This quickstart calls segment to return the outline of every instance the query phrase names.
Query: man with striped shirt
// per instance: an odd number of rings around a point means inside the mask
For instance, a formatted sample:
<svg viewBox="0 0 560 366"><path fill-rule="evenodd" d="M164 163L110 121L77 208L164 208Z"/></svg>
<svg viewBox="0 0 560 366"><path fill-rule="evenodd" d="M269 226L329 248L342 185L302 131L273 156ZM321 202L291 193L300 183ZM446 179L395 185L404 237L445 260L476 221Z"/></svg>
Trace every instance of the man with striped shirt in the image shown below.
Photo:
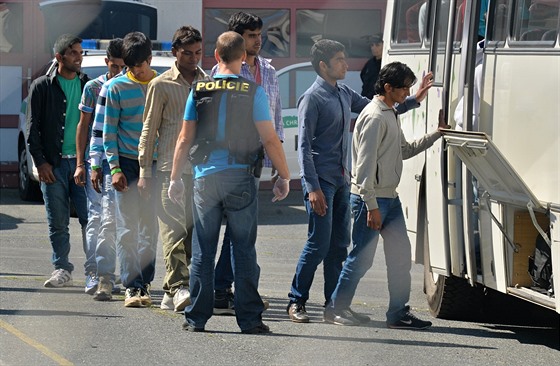
<svg viewBox="0 0 560 366"><path fill-rule="evenodd" d="M116 191L116 245L120 260L121 278L123 285L126 289L124 304L127 307L142 307L151 305L150 285L154 277L157 244L158 228L154 203L141 197L137 184L140 173L138 157L138 146L142 129L144 108L148 83L157 76L157 72L150 67L152 46L151 42L142 32L131 32L123 38L123 59L128 69L125 75L115 78L108 82L103 130L103 145L111 171L112 184Z"/></svg>
<svg viewBox="0 0 560 366"><path fill-rule="evenodd" d="M165 293L160 308L166 310L182 311L190 303L189 282L189 267L191 260L191 244L193 227L192 210L192 168L189 162L181 175L186 189L180 205L169 199L167 193L170 182L170 176L176 142L181 130L186 102L192 83L209 78L198 65L202 54L202 38L199 31L190 26L183 26L175 32L172 41L172 53L177 58L172 68L158 76L149 83L147 93L144 115L144 122L139 147L140 176L138 186L141 194L150 192L154 184L158 195L155 199L157 207L166 271L163 286ZM152 174L153 156L157 146L158 157L156 178Z"/></svg>
<svg viewBox="0 0 560 366"><path fill-rule="evenodd" d="M103 84L121 72L125 66L122 57L122 38L117 38L110 41L107 47L105 61L108 71L95 79L89 81L84 88L79 106L80 116L76 137L77 166L74 175L75 183L79 186L86 187L86 192L88 203L88 222L86 228L86 241L87 247L85 268L86 276L85 292L94 296L94 300L103 301L109 301L113 291L119 293L120 289L114 286L115 278L115 225L103 225L104 221L103 216L105 211L111 213L114 193L109 194L106 189L99 189L99 185L93 186L102 178L101 164L92 165L87 157L88 151L88 135L93 122L98 97ZM98 131L97 135L102 141L102 131ZM87 170L91 165L91 173ZM105 281L98 286L101 280Z"/></svg>

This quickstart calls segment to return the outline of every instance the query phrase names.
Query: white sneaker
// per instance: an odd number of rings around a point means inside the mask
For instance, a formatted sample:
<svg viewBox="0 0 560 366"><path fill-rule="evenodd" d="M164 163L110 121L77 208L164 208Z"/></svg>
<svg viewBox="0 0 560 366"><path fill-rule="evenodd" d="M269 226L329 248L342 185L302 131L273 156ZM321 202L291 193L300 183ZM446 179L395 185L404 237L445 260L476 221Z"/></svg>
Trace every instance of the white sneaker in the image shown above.
<svg viewBox="0 0 560 366"><path fill-rule="evenodd" d="M183 312L186 306L187 306L192 303L191 302L190 293L188 289L182 286L181 286L179 290L177 291L173 297L174 311L177 312Z"/></svg>
<svg viewBox="0 0 560 366"><path fill-rule="evenodd" d="M164 293L164 295L160 305L160 309L165 310L173 310L174 308L173 296L172 298L168 293Z"/></svg>
<svg viewBox="0 0 560 366"><path fill-rule="evenodd" d="M70 272L64 269L57 269L51 273L51 278L44 283L44 287L51 288L69 287L73 285L73 280Z"/></svg>

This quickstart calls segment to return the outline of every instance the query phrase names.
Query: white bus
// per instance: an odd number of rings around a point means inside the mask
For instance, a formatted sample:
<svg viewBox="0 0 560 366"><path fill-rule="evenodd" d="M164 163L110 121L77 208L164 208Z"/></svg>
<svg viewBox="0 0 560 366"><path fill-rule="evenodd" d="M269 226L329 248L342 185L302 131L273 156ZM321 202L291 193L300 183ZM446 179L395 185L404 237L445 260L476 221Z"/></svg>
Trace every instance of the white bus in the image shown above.
<svg viewBox="0 0 560 366"><path fill-rule="evenodd" d="M413 258L425 268L425 290L431 312L436 317L455 319L478 318L488 289L529 301L560 313L560 280L536 283L529 274L529 257L534 255L537 241L544 242L551 251L550 272L560 274L560 89L559 0L489 0L489 9L480 10L481 0L391 0L387 2L383 64L395 61L405 62L420 77L429 70L434 72L435 83L422 107L402 116L402 125L407 138L412 139L436 128L438 112L442 107L453 130L446 132L443 139L423 154L406 161L399 190L413 248ZM474 79L480 16L487 19L480 71L481 82L479 111L473 111ZM463 96L462 131L458 131L453 116ZM478 121L473 124L473 113Z"/></svg>

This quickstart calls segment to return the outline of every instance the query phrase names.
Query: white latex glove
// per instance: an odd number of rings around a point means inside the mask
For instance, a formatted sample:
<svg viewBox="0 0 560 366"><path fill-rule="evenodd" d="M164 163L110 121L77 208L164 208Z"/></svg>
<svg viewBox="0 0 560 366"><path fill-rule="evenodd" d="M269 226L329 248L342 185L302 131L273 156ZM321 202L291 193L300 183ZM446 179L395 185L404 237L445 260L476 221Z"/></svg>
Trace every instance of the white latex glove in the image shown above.
<svg viewBox="0 0 560 366"><path fill-rule="evenodd" d="M276 180L272 191L273 191L274 196L272 200L272 202L274 202L282 200L286 198L288 194L290 189L289 186L290 179L285 179L278 176L277 180Z"/></svg>
<svg viewBox="0 0 560 366"><path fill-rule="evenodd" d="M180 180L171 180L170 183L168 190L168 196L171 200L172 201L178 204L182 204L183 202L183 198L185 190L185 187L183 182L182 179L178 179Z"/></svg>

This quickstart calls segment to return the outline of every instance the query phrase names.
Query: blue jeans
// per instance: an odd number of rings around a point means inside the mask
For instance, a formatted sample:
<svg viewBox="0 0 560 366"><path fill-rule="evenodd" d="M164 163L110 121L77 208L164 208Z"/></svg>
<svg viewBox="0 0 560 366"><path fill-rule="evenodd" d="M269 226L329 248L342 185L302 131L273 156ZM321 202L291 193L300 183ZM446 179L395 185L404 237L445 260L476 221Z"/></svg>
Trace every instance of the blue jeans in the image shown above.
<svg viewBox="0 0 560 366"><path fill-rule="evenodd" d="M86 255L86 261L84 265L86 275L91 272L96 273L97 271L96 256L96 250L101 222L102 210L102 194L98 193L94 188L90 178L91 174L90 168L90 164L86 162L86 182L85 187L87 199L88 211L88 222L86 226L86 241L87 249L85 253Z"/></svg>
<svg viewBox="0 0 560 366"><path fill-rule="evenodd" d="M411 285L411 247L399 198L376 198L382 219L382 227L380 231L367 228L367 207L359 195L351 194L351 201L354 224L352 234L353 247L346 260L335 291L329 306L336 312L349 307L356 290L359 281L372 265L380 233L383 238L384 251L386 260L389 295L389 308L386 314L387 321L391 323L399 320L408 310L407 304L409 300Z"/></svg>
<svg viewBox="0 0 560 366"><path fill-rule="evenodd" d="M97 272L98 276L108 276L113 280L115 279L116 263L116 215L115 190L112 185L109 163L103 159L102 168L103 180L101 188L101 201L102 211L96 247L96 254Z"/></svg>
<svg viewBox="0 0 560 366"><path fill-rule="evenodd" d="M229 223L228 225L226 221L226 226L219 258L216 265L215 272L215 282L214 280L215 291L223 293L231 289L234 281L233 268L233 258L231 255L231 244ZM259 187L259 178L255 178L255 181L257 192Z"/></svg>
<svg viewBox="0 0 560 366"><path fill-rule="evenodd" d="M128 191L116 192L116 245L120 263L122 284L126 288L143 288L152 282L154 277L158 235L158 225L157 220L155 198L159 196L154 188L149 201L141 197L137 186L139 175L139 164L137 160L129 159L121 156L119 160L121 169L127 179ZM157 185L153 184L152 189Z"/></svg>
<svg viewBox="0 0 560 366"><path fill-rule="evenodd" d="M338 280L342 266L347 254L347 248L350 242L350 220L349 187L345 182L338 186L334 185L322 179L318 180L326 200L327 208L325 216L320 216L314 213L309 202L309 193L306 189L306 185L302 178L302 184L304 196L304 201L309 218L308 229L308 238L299 259L289 295L290 303L296 303L305 304L309 298L309 293L317 267L323 260L324 280L324 287L325 305L329 302Z"/></svg>
<svg viewBox="0 0 560 366"><path fill-rule="evenodd" d="M214 285L217 292L225 293L229 289L231 289L234 281L233 268L233 258L231 255L231 246L230 229L229 224L226 223L226 227L222 243L222 247L220 253L215 269L215 278Z"/></svg>
<svg viewBox="0 0 560 366"><path fill-rule="evenodd" d="M53 167L53 171L56 181L50 184L41 182L41 190L43 194L47 216L50 243L53 249L52 259L52 263L56 269L64 269L70 272L74 270L73 264L69 262L70 242L69 226L70 216L70 201L71 199L77 213L82 232L82 241L84 253L87 253L87 244L85 238L85 231L88 220L88 214L86 192L84 188L76 185L73 177L76 167L76 158L67 159L63 158L58 167Z"/></svg>
<svg viewBox="0 0 560 366"><path fill-rule="evenodd" d="M194 180L193 216L195 227L192 245L192 261L190 279L191 304L185 310L186 321L198 328L203 328L213 312L214 296L214 264L222 219L225 214L230 227L231 248L234 261L234 276L236 287L235 305L237 322L242 331L261 325L264 306L258 291L260 268L257 263L255 246L257 229L257 213L258 207L257 192L253 176L244 169L231 169Z"/></svg>

